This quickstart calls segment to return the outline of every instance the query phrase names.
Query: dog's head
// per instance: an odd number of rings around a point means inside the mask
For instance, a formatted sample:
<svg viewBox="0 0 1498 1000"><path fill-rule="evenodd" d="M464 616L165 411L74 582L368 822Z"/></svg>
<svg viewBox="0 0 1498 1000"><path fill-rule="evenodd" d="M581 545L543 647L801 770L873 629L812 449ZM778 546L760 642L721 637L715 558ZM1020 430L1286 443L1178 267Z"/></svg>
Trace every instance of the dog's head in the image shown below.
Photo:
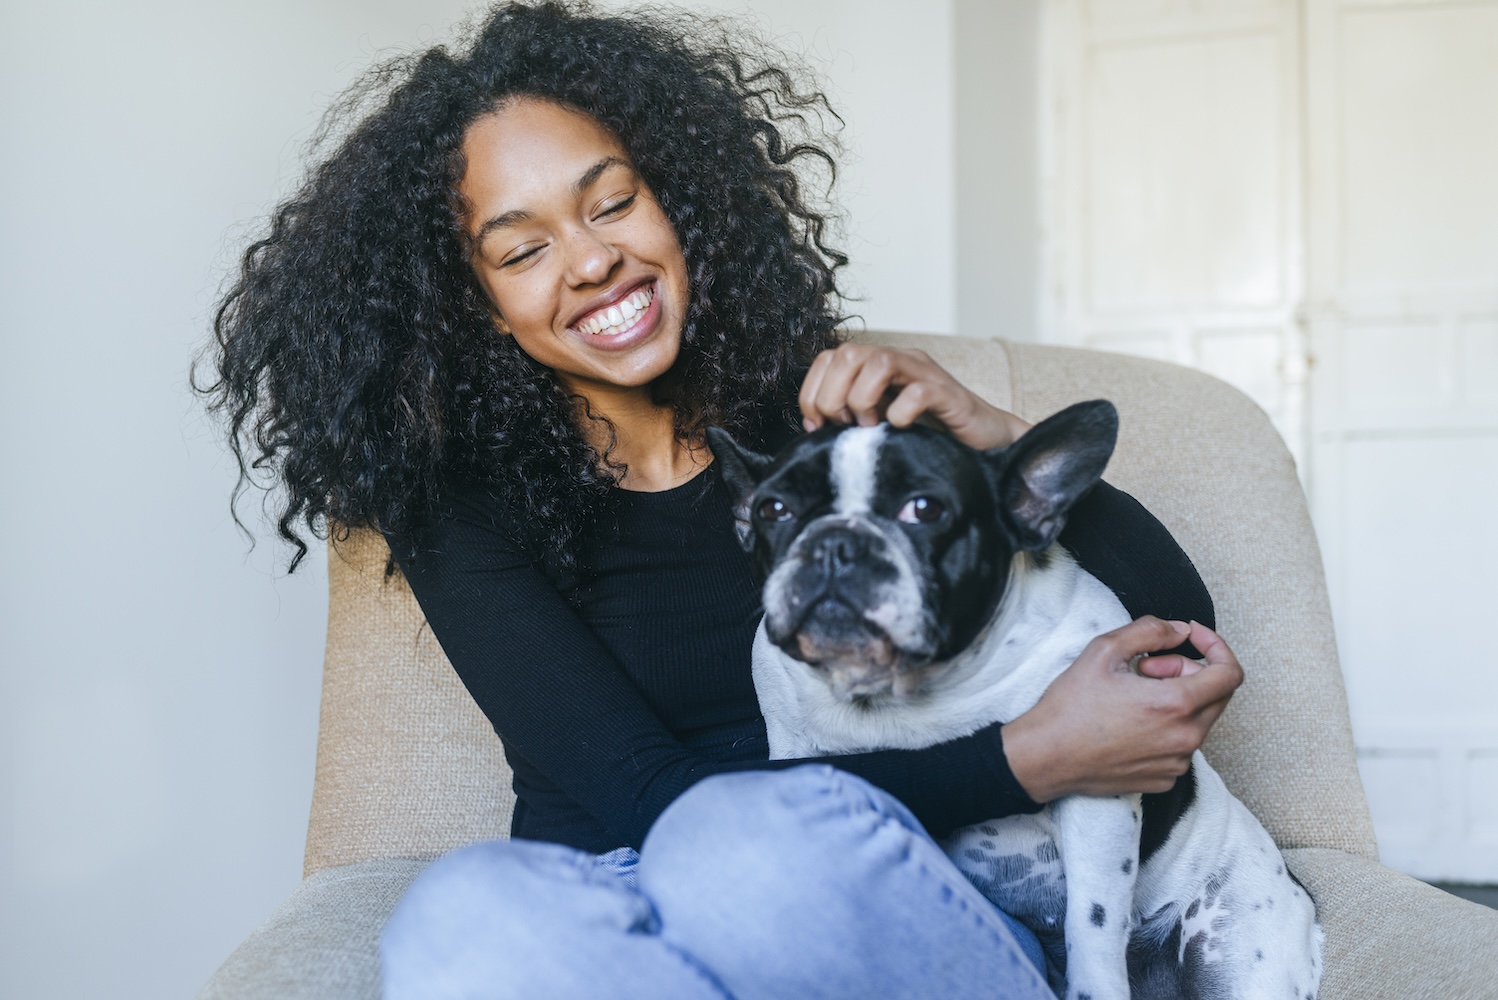
<svg viewBox="0 0 1498 1000"><path fill-rule="evenodd" d="M1074 405L1040 423L1008 447L980 453L929 427L824 427L771 457L743 449L722 429L710 428L707 437L734 500L739 537L764 582L765 627L771 640L793 657L826 672L829 685L846 699L915 694L930 674L966 648L996 614L1015 554L1045 550L1055 540L1073 503L1101 477L1116 441L1117 415L1112 403L1097 401Z"/></svg>

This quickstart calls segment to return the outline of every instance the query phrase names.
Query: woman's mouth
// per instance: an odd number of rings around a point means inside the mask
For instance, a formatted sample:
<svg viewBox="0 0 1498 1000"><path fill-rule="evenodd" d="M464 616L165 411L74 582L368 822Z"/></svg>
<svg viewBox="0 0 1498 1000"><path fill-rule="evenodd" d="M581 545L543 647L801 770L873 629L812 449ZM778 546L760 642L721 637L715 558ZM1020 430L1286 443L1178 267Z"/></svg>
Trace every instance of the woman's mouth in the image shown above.
<svg viewBox="0 0 1498 1000"><path fill-rule="evenodd" d="M573 325L573 330L590 336L604 338L620 336L633 328L649 309L656 295L657 285L655 281L651 281L611 304L587 315Z"/></svg>

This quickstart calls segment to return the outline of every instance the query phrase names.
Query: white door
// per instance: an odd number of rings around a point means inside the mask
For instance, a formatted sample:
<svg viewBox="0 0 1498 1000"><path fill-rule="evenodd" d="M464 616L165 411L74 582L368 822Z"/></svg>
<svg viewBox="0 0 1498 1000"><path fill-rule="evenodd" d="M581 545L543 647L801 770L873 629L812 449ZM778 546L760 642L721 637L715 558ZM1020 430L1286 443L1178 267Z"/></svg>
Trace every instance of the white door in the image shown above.
<svg viewBox="0 0 1498 1000"><path fill-rule="evenodd" d="M1309 176L1307 316L1313 357L1311 474L1313 509L1326 559L1362 770L1385 862L1424 877L1498 882L1498 645L1490 631L1498 617L1498 188L1498 1L1386 3L1308 0L1306 12Z"/></svg>
<svg viewBox="0 0 1498 1000"><path fill-rule="evenodd" d="M1046 277L1042 300L1046 339L1149 355L1201 367L1240 386L1269 412L1300 462L1323 545L1363 775L1385 861L1424 878L1498 881L1498 645L1484 632L1498 602L1498 335L1498 0L1047 0L1043 125Z"/></svg>
<svg viewBox="0 0 1498 1000"><path fill-rule="evenodd" d="M1299 459L1305 454L1305 349L1296 311L1303 295L1299 20L1294 0L1047 0L1045 11L1042 135L1044 224L1042 326L1046 339L1149 356L1200 367L1239 386L1269 413Z"/></svg>

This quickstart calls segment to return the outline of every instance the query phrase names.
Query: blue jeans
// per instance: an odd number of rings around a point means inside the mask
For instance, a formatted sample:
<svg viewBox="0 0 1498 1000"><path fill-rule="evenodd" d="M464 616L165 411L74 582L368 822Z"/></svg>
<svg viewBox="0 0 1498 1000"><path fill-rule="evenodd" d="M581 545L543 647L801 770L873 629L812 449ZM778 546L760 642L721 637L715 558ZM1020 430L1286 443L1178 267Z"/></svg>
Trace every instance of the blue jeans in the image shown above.
<svg viewBox="0 0 1498 1000"><path fill-rule="evenodd" d="M925 998L1051 1000L1037 940L991 904L961 875L901 803L860 779L822 764L781 771L747 772L710 778L689 789L658 818L639 855L627 849L599 857L556 844L498 840L461 849L435 862L411 886L384 931L380 946L385 1000L497 1000L501 998L619 998L623 1000L761 1000Z"/></svg>

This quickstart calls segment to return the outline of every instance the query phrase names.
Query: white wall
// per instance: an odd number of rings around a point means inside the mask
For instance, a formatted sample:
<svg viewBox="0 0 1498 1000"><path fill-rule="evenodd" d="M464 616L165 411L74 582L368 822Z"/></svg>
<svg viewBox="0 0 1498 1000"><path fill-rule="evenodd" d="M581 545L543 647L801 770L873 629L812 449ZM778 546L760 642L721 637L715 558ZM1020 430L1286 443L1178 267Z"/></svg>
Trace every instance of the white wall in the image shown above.
<svg viewBox="0 0 1498 1000"><path fill-rule="evenodd" d="M291 579L283 574L286 551L267 536L249 557L225 510L233 475L216 434L185 387L189 355L203 342L217 285L247 231L296 176L299 149L329 98L383 46L421 44L445 33L463 0L82 1L64 4L7 4L0 30L0 128L6 155L0 170L0 509L7 569L0 587L0 723L7 735L0 778L9 821L0 825L12 862L0 876L0 995L19 998L188 996L297 883L312 771L325 600L320 552ZM955 326L952 17L950 3L779 0L752 5L756 17L819 60L848 122L845 182L858 309L870 326L949 331Z"/></svg>
<svg viewBox="0 0 1498 1000"><path fill-rule="evenodd" d="M953 27L952 0L751 0L699 0L695 6L744 15L790 52L801 53L824 77L830 99L847 124L841 135L847 151L840 164L839 203L846 209L848 229L840 247L853 258L844 283L853 298L847 306L871 328L955 332L956 259Z"/></svg>
<svg viewBox="0 0 1498 1000"><path fill-rule="evenodd" d="M276 544L262 544L251 557L228 519L225 499L233 478L220 444L185 387L189 355L203 340L220 267L239 242L230 229L265 212L295 169L297 148L327 101L378 45L417 40L427 24L443 28L459 3L106 2L8 4L0 37L0 128L5 150L0 187L0 460L6 561L0 615L11 859L0 895L0 996L19 998L189 996L226 955L297 883L312 769L326 589L318 556L290 580L271 569L286 561Z"/></svg>

